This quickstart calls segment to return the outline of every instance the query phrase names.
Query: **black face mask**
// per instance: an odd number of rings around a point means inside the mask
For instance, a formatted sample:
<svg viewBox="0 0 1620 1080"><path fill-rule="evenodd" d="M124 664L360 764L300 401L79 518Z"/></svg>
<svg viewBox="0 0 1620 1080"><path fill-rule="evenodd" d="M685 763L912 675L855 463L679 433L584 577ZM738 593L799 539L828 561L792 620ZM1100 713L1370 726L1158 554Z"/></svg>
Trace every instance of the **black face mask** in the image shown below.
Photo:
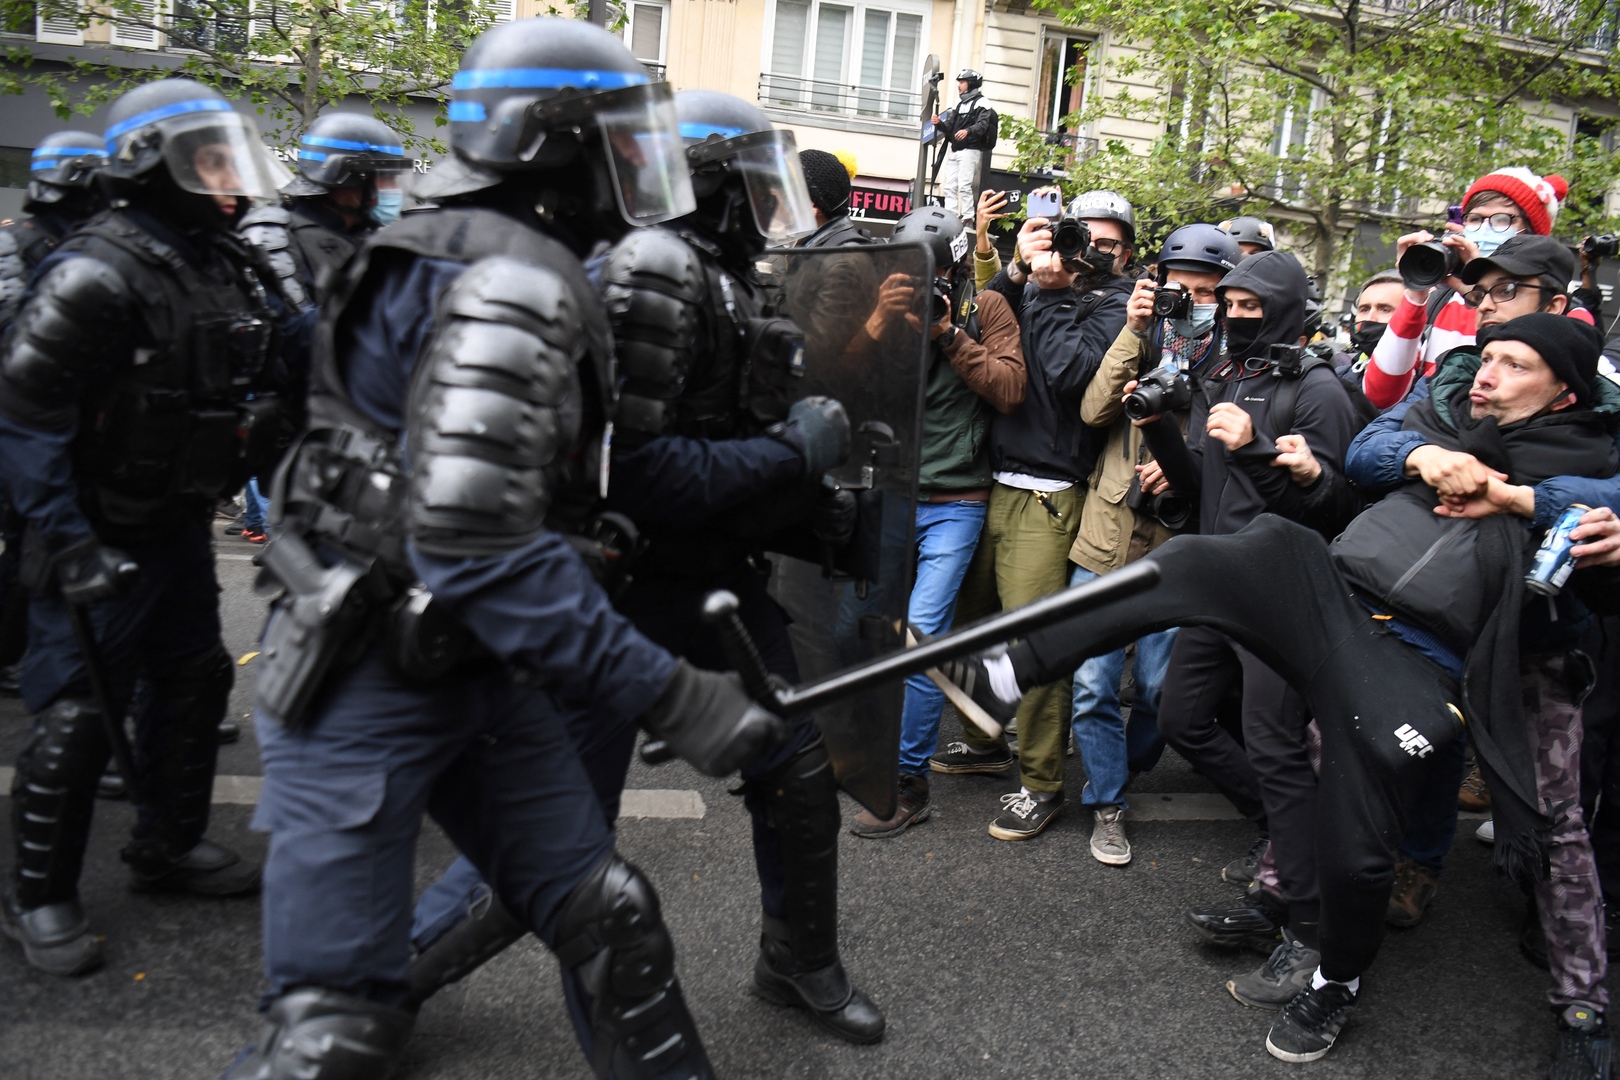
<svg viewBox="0 0 1620 1080"><path fill-rule="evenodd" d="M1362 321L1357 324L1355 330L1351 336L1352 347L1358 354L1370 356L1378 342L1384 334L1387 324L1369 321Z"/></svg>
<svg viewBox="0 0 1620 1080"><path fill-rule="evenodd" d="M1240 361L1248 358L1252 355L1264 321L1264 318L1239 318L1227 317L1225 321L1227 351L1229 359Z"/></svg>

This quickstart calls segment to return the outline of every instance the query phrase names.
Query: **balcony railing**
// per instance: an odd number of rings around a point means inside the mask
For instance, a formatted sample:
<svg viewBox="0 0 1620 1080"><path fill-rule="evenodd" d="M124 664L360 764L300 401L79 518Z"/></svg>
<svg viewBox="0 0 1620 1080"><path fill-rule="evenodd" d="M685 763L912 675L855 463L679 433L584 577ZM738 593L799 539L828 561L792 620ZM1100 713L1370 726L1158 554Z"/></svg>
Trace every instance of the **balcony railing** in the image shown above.
<svg viewBox="0 0 1620 1080"><path fill-rule="evenodd" d="M803 112L842 115L903 123L914 122L921 112L921 95L915 92L863 86L766 73L759 80L759 100L764 106Z"/></svg>
<svg viewBox="0 0 1620 1080"><path fill-rule="evenodd" d="M641 61L642 65L647 71L651 79L655 82L662 82L666 81L666 71L667 69L665 64L646 61Z"/></svg>

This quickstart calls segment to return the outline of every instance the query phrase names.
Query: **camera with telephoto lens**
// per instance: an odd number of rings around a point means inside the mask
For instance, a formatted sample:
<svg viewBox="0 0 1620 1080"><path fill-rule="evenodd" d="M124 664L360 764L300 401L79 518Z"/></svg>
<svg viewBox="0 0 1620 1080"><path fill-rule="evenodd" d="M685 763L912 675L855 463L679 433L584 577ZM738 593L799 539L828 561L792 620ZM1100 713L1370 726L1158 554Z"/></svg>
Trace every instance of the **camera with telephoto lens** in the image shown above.
<svg viewBox="0 0 1620 1080"><path fill-rule="evenodd" d="M1149 495L1141 487L1140 474L1133 478L1124 501L1128 509L1137 514L1144 514L1158 521L1168 529L1178 531L1186 527L1191 517L1191 507L1188 501L1168 489L1156 495Z"/></svg>
<svg viewBox="0 0 1620 1080"><path fill-rule="evenodd" d="M1397 270L1405 286L1416 289L1425 289L1440 284L1446 277L1456 275L1462 268L1462 259L1457 249L1438 240L1411 245L1398 261Z"/></svg>
<svg viewBox="0 0 1620 1080"><path fill-rule="evenodd" d="M1089 227L1080 219L1064 215L1051 227L1052 237L1052 249L1064 263L1082 261L1091 244L1091 237Z"/></svg>
<svg viewBox="0 0 1620 1080"><path fill-rule="evenodd" d="M1582 252L1588 256L1605 257L1613 257L1620 253L1620 238L1613 234L1601 234L1594 236L1589 236L1583 239L1581 245Z"/></svg>
<svg viewBox="0 0 1620 1080"><path fill-rule="evenodd" d="M937 323L952 316L954 304L950 290L943 284L937 281L932 285L931 306L931 323Z"/></svg>
<svg viewBox="0 0 1620 1080"><path fill-rule="evenodd" d="M1129 419L1138 421L1187 407L1192 403L1191 387L1187 379L1174 369L1161 367L1141 379L1136 388L1124 401L1123 411Z"/></svg>
<svg viewBox="0 0 1620 1080"><path fill-rule="evenodd" d="M1158 286L1153 293L1153 317L1160 319L1188 319L1192 312L1192 294L1178 285Z"/></svg>

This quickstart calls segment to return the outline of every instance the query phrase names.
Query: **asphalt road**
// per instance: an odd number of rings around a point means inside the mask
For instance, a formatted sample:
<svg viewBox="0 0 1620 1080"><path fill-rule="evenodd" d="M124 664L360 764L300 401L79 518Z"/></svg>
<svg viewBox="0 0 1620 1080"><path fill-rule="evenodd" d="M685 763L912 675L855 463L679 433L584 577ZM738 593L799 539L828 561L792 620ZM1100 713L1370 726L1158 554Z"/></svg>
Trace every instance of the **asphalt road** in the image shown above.
<svg viewBox="0 0 1620 1080"><path fill-rule="evenodd" d="M1179 920L1182 907L1232 898L1218 871L1253 839L1245 823L1229 820L1142 820L1130 825L1136 860L1126 869L1101 866L1087 852L1090 821L1070 812L1032 843L995 842L984 831L1006 780L936 777L934 819L894 841L841 840L844 959L861 986L886 1009L890 1027L882 1044L858 1049L833 1042L800 1016L762 1003L747 992L759 920L746 813L724 786L675 763L652 770L636 764L629 786L697 792L705 808L701 817L626 819L620 826L621 850L657 883L677 946L681 978L717 1072L726 1078L987 1077L1210 1078L1541 1077L1550 1061L1554 1026L1544 998L1546 976L1521 958L1515 945L1523 901L1488 870L1488 849L1463 834L1425 925L1391 935L1364 984L1361 1008L1329 1058L1310 1066L1285 1066L1263 1051L1271 1014L1245 1008L1226 994L1223 981L1263 959L1201 946ZM101 803L83 881L83 901L107 942L108 966L85 978L63 981L28 969L14 945L0 942L0 1077L9 1080L159 1080L213 1077L258 1030L254 1010L261 987L258 900L214 901L130 894L116 853L133 815L124 804ZM410 1078L589 1078L566 1021L553 961L529 940L426 1005L402 1076ZM261 616L245 543L220 544L227 643L236 657L251 652ZM1183 762L1171 755L1132 792L1137 806L1173 814L1190 800L1165 800L1165 794L1210 791ZM260 857L266 840L248 829L249 806L216 805L212 836ZM0 762L11 763L26 734L26 718L15 700L0 701ZM453 858L443 837L429 825L419 848L419 881L425 884ZM255 776L259 769L251 735L221 753L221 775ZM245 717L254 664L240 666L232 711ZM9 836L0 865L10 866Z"/></svg>

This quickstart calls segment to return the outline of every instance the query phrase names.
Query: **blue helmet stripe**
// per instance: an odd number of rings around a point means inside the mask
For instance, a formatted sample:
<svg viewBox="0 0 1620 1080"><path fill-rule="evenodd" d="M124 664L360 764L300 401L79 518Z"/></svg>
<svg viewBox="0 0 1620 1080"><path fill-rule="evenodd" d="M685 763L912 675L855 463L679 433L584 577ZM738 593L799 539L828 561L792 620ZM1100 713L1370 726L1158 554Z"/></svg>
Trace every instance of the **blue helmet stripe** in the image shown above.
<svg viewBox="0 0 1620 1080"><path fill-rule="evenodd" d="M452 90L501 89L543 89L571 87L598 90L610 90L647 84L651 80L645 73L551 68L509 68L505 69L473 69L460 71L453 77Z"/></svg>
<svg viewBox="0 0 1620 1080"><path fill-rule="evenodd" d="M404 151L403 145L390 145L305 135L301 140L304 145L325 147L334 149L356 151L370 151L403 157Z"/></svg>
<svg viewBox="0 0 1620 1080"><path fill-rule="evenodd" d="M481 102L471 101L452 101L449 106L448 115L450 121L483 122L487 116L485 108Z"/></svg>
<svg viewBox="0 0 1620 1080"><path fill-rule="evenodd" d="M53 158L51 159L39 159L32 162L31 167L31 171L43 171L55 168L62 163L58 160Z"/></svg>
<svg viewBox="0 0 1620 1080"><path fill-rule="evenodd" d="M700 140L705 139L712 135L727 139L737 137L747 133L747 129L734 127L697 123L680 123L679 128L679 133L682 138Z"/></svg>
<svg viewBox="0 0 1620 1080"><path fill-rule="evenodd" d="M32 153L32 157L49 156L53 157L83 155L102 157L107 157L106 151L97 147L58 147L43 147L35 149Z"/></svg>
<svg viewBox="0 0 1620 1080"><path fill-rule="evenodd" d="M198 99L172 103L134 116L107 129L104 136L108 153L116 152L116 139L133 130L170 117L199 112L233 112L229 102L216 99Z"/></svg>
<svg viewBox="0 0 1620 1080"><path fill-rule="evenodd" d="M297 157L301 160L323 161L327 160L328 155L323 152L306 150L300 149Z"/></svg>

